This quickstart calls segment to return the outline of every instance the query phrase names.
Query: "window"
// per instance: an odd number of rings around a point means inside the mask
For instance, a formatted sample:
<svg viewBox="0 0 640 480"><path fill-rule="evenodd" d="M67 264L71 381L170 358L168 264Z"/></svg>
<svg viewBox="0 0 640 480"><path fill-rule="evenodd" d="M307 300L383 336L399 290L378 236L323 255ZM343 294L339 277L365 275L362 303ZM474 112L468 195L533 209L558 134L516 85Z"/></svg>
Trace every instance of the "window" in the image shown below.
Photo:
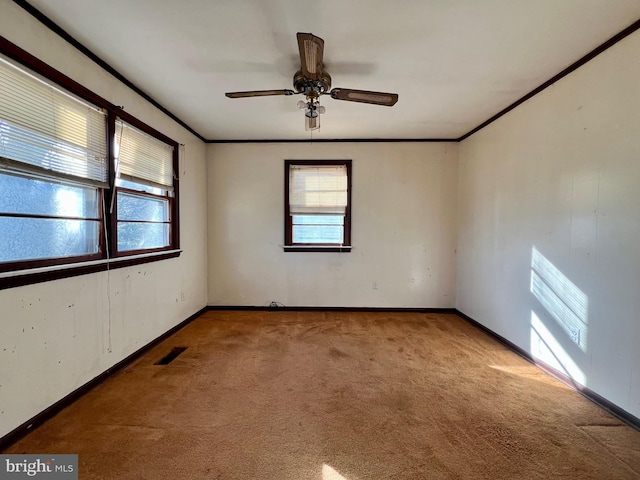
<svg viewBox="0 0 640 480"><path fill-rule="evenodd" d="M108 258L119 257L111 268L178 256L178 186L177 182L178 144L22 50L0 36L0 289L107 269ZM37 271L32 268L62 266Z"/></svg>
<svg viewBox="0 0 640 480"><path fill-rule="evenodd" d="M74 260L101 258L103 252L101 203L103 189L108 186L107 125L105 111L43 81L26 71L0 58L0 270L15 269L14 262L20 262L25 268L51 258L49 264L62 263Z"/></svg>
<svg viewBox="0 0 640 480"><path fill-rule="evenodd" d="M285 248L290 251L349 251L351 247L351 200L351 160L334 161L324 160L285 160Z"/></svg>
<svg viewBox="0 0 640 480"><path fill-rule="evenodd" d="M116 163L116 233L117 239L115 252L119 255L126 253L167 248L172 245L172 223L174 190L173 186L174 172L174 147L138 129L119 118L116 122L115 151Z"/></svg>
<svg viewBox="0 0 640 480"><path fill-rule="evenodd" d="M0 259L1 265L11 262L21 262L32 263L38 260L61 258L65 262L74 257L89 259L100 258L102 249L101 244L102 220L99 207L101 194L98 188L46 177L40 178L25 174L9 172L0 172Z"/></svg>

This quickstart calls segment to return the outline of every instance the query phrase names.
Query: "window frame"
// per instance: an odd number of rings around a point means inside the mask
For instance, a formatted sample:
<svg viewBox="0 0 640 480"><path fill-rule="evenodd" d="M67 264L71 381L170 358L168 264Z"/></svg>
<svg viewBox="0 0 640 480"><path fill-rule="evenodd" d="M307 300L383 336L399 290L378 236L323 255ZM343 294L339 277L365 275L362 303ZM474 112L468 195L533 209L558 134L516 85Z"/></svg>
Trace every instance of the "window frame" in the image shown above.
<svg viewBox="0 0 640 480"><path fill-rule="evenodd" d="M179 248L179 180L178 176L179 162L179 144L171 139L122 110L118 109L109 123L113 122L113 130L114 134L110 137L111 141L110 160L110 195L108 199L110 205L113 200L110 196L117 196L118 191L131 191L127 188L116 186L116 174L112 154L116 128L115 124L116 116L122 120L149 135L173 147L173 194L165 197L140 192L139 194L156 198L167 198L169 202L169 220L170 224L169 241L169 246L159 248L119 252L118 247L117 229L118 219L117 210L118 202L114 200L108 231L110 242L109 249L113 258L118 258L141 254L160 252Z"/></svg>
<svg viewBox="0 0 640 480"><path fill-rule="evenodd" d="M167 221L138 220L122 219L116 215L112 215L112 219L115 223L115 248L112 255L114 257L119 257L164 250L171 247L172 241L172 216L173 197L169 195L161 195L155 194L120 186L116 186L115 194L118 199L118 194L122 194L139 199L148 199L166 201L168 205ZM122 250L118 247L119 239L119 233L118 226L122 223L159 224L168 226L169 230L169 246L142 249ZM114 212L117 213L118 202L116 201L114 205Z"/></svg>
<svg viewBox="0 0 640 480"><path fill-rule="evenodd" d="M346 159L344 160L285 160L284 165L284 250L288 252L350 252L352 248L352 234L351 229L352 219L351 215L352 205L352 159ZM347 204L345 208L345 212L343 228L343 243L315 243L311 244L307 243L293 243L293 217L290 212L290 187L289 183L291 166L299 166L345 166L347 174Z"/></svg>
<svg viewBox="0 0 640 480"><path fill-rule="evenodd" d="M180 253L179 184L179 144L175 141L129 114L120 107L113 104L1 36L0 37L0 53L20 66L32 71L54 85L97 107L105 110L107 114L107 159L108 187L98 187L99 200L104 207L99 209L100 227L99 252L94 254L65 257L54 257L42 259L26 259L0 263L0 289L10 288L91 273L178 257ZM117 191L115 184L114 151L115 123L117 116L140 130L173 147L173 194L162 198L169 198L169 214L170 222L169 243L167 247L121 252L117 252L117 201L113 203L113 212L108 211ZM51 180L55 181L56 176L50 176Z"/></svg>
<svg viewBox="0 0 640 480"><path fill-rule="evenodd" d="M0 273L25 270L41 267L46 267L98 260L102 259L102 251L105 243L104 216L102 208L98 208L98 217L78 217L58 215L34 214L14 214L10 213L0 214L0 216L4 217L60 220L80 220L98 222L99 226L98 231L98 241L99 251L95 253L76 255L65 257L48 257L37 259L25 259L0 263ZM35 180L64 185L72 185L78 182L69 181L62 177L58 178L51 176L41 175L40 178L34 178ZM96 187L97 200L97 205L102 205L105 189ZM28 177L28 174L12 173L7 172L8 175ZM88 188L90 185L81 185Z"/></svg>

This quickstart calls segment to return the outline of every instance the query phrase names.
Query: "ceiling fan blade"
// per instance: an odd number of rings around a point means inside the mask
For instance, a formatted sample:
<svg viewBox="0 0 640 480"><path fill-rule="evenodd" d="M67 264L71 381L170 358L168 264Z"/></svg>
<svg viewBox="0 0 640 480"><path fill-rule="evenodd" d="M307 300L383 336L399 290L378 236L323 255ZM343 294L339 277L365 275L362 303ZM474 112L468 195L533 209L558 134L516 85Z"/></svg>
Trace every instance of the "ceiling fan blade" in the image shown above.
<svg viewBox="0 0 640 480"><path fill-rule="evenodd" d="M323 68L323 60L324 40L309 33L297 33L297 37L301 64L301 69L304 77L310 80L320 80Z"/></svg>
<svg viewBox="0 0 640 480"><path fill-rule="evenodd" d="M269 90L251 91L233 92L229 92L225 93L226 97L231 98L237 98L256 97L265 96L288 95L293 95L296 93L292 90L286 89L280 90Z"/></svg>
<svg viewBox="0 0 640 480"><path fill-rule="evenodd" d="M339 88L335 88L329 93L333 99L349 101L386 106L393 106L398 100L398 94L392 93L379 92Z"/></svg>

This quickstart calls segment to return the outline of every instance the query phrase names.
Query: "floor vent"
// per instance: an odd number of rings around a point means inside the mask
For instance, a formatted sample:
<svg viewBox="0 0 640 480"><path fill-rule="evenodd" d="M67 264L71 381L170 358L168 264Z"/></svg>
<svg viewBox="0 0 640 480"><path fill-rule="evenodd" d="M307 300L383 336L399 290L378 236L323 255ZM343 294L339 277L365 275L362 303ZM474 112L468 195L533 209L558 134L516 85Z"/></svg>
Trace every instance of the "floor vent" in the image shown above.
<svg viewBox="0 0 640 480"><path fill-rule="evenodd" d="M154 365L166 365L170 363L183 352L188 348L186 347L173 347L169 353L156 362L155 363Z"/></svg>

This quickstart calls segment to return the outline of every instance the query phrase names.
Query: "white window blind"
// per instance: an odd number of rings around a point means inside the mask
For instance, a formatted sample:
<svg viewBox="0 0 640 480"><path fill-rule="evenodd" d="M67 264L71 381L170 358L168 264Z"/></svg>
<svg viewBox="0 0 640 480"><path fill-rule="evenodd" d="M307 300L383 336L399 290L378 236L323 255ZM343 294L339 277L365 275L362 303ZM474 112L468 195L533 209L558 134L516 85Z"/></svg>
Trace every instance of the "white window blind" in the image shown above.
<svg viewBox="0 0 640 480"><path fill-rule="evenodd" d="M347 203L347 170L346 165L311 166L303 165L291 165L289 173L289 192L290 214L295 215L315 214L334 215L345 215Z"/></svg>
<svg viewBox="0 0 640 480"><path fill-rule="evenodd" d="M107 186L108 174L106 112L46 83L33 75L0 57L0 158L0 168L53 173Z"/></svg>
<svg viewBox="0 0 640 480"><path fill-rule="evenodd" d="M117 174L120 178L167 190L173 190L173 146L167 144L119 119L116 122L117 162Z"/></svg>

